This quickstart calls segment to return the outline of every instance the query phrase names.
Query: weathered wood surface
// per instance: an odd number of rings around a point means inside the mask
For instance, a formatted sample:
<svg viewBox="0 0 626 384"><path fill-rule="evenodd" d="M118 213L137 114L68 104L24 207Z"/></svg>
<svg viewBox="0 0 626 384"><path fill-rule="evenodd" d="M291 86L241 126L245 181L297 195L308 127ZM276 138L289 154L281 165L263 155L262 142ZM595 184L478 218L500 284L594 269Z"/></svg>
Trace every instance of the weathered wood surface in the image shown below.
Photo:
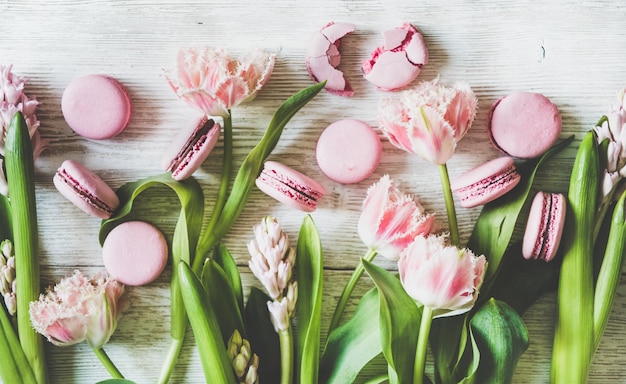
<svg viewBox="0 0 626 384"><path fill-rule="evenodd" d="M544 93L558 105L563 117L563 137L576 133L576 141L540 174L539 183L547 189L565 191L577 142L613 102L617 90L626 85L626 4L621 1L409 1L284 1L256 0L206 1L0 0L0 63L14 63L14 72L28 78L27 92L42 102L38 115L50 144L36 164L43 281L49 285L77 268L91 274L103 266L97 236L100 221L81 213L58 194L52 183L53 172L64 159L71 158L85 163L115 188L128 181L161 173L158 165L163 148L167 146L189 108L178 101L164 79L162 68L172 66L178 47L205 44L223 47L237 54L258 46L277 53L274 75L255 101L234 110L236 162L240 161L260 137L275 108L292 93L311 84L304 65L304 54L311 35L329 21L354 22L357 30L343 41L341 67L355 88L355 97L345 99L322 92L291 121L272 157L302 171L322 182L328 193L313 216L321 232L325 255L325 325L345 280L365 250L358 237L356 226L366 188L384 174L390 174L404 191L418 196L427 209L438 213L440 223L445 226L445 212L436 168L383 142L383 159L375 175L356 185L339 185L326 178L315 165L314 148L318 136L327 125L341 118L358 118L375 126L378 100L386 95L361 78L360 63L381 40L380 32L408 20L423 32L431 57L418 80L428 80L438 76L446 83L468 81L479 97L479 112L473 127L460 144L449 166L451 177L498 155L485 136L486 113L494 100L517 89ZM131 305L106 349L121 371L139 383L155 382L168 345L168 285L170 268L150 286L128 289ZM59 107L63 89L75 75L106 72L126 84L135 106L130 126L122 135L107 141L89 141L74 134L65 123ZM532 344L520 361L514 383L547 383L554 316L554 295L546 295L525 316ZM248 255L244 244L251 238L251 227L265 215L276 215L295 241L303 214L287 209L254 189L249 204L225 241L242 268L245 285L255 284L246 266ZM626 382L626 358L622 353L626 340L626 285L621 284L607 332L592 366L590 383ZM47 345L51 375L54 383L92 383L108 377L93 354L83 344L65 349ZM202 371L190 336L172 381L178 383L203 382ZM203 185L210 207L219 175L222 141L196 176ZM170 234L176 213L173 200L155 194L144 204L165 217L158 223ZM480 209L458 209L462 238L466 240ZM393 270L394 264L377 258L376 263Z"/></svg>

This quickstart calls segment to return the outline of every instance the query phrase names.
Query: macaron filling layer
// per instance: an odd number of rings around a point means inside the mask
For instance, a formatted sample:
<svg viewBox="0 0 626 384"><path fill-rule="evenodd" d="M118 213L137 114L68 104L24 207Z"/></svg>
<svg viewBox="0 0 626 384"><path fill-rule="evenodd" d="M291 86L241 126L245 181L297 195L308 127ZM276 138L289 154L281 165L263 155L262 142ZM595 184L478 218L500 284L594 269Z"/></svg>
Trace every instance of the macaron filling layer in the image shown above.
<svg viewBox="0 0 626 384"><path fill-rule="evenodd" d="M297 182L288 178L272 169L265 168L259 176L258 181L264 183L272 185L282 193L307 205L314 209L317 205L317 201L322 198L323 194L316 190L306 185Z"/></svg>
<svg viewBox="0 0 626 384"><path fill-rule="evenodd" d="M506 192L506 187L518 177L518 173L514 165L511 165L504 169L499 173L491 177L486 178L466 186L456 189L462 203L471 201L477 198L482 198L485 192L490 191L493 195L493 191L501 190Z"/></svg>
<svg viewBox="0 0 626 384"><path fill-rule="evenodd" d="M209 133L215 126L215 122L213 119L209 119L205 117L205 121L199 125L189 137L179 152L171 161L167 167L166 171L171 171L174 178L184 170L185 170L191 161L195 153L199 152L209 138Z"/></svg>
<svg viewBox="0 0 626 384"><path fill-rule="evenodd" d="M559 194L545 193L543 200L543 205L541 214L542 220L532 253L538 259L542 259L546 261L548 256L554 254L552 247L558 246L559 241L558 236L558 232L556 229L557 215L557 211L556 207L561 204L563 196Z"/></svg>
<svg viewBox="0 0 626 384"><path fill-rule="evenodd" d="M65 169L62 168L57 170L56 175L60 181L61 181L74 191L84 201L97 210L103 212L108 216L112 215L115 209L111 207L106 203L94 194L87 189L82 187L79 181L72 177Z"/></svg>

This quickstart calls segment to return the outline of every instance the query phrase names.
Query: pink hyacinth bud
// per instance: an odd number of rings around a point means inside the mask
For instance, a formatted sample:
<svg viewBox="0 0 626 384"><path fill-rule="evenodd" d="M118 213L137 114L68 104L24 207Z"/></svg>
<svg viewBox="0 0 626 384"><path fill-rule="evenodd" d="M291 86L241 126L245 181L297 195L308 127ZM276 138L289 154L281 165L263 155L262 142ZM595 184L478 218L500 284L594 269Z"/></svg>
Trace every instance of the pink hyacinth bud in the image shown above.
<svg viewBox="0 0 626 384"><path fill-rule="evenodd" d="M420 203L409 196L402 193L397 189L388 175L384 175L380 180L369 188L363 203L362 212L358 224L358 232L363 243L385 257L394 261L398 260L400 252L417 236L429 234L433 229L435 217L433 214L426 214Z"/></svg>

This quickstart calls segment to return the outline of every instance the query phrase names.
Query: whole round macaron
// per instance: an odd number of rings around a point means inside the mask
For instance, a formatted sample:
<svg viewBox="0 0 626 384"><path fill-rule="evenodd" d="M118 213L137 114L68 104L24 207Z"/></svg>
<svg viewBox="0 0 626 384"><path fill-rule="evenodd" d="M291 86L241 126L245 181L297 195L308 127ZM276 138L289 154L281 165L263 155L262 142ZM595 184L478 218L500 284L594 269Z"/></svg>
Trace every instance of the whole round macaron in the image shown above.
<svg viewBox="0 0 626 384"><path fill-rule="evenodd" d="M549 262L554 258L558 250L565 224L566 206L566 199L564 195L556 193L548 193L539 191L534 198L529 215L523 240L522 249L523 256L527 259L539 259Z"/></svg>
<svg viewBox="0 0 626 384"><path fill-rule="evenodd" d="M312 212L316 210L318 202L325 194L325 190L321 184L309 177L285 165L275 161L266 161L262 171L255 182L256 186L265 193L280 202L290 207L306 212Z"/></svg>
<svg viewBox="0 0 626 384"><path fill-rule="evenodd" d="M168 248L166 240L162 233L157 228L150 224L142 221L129 221L116 226L107 236L104 242L102 251L104 265L109 274L121 283L133 286L145 285L155 280L162 272L166 265L168 257Z"/></svg>
<svg viewBox="0 0 626 384"><path fill-rule="evenodd" d="M562 121L558 108L548 98L541 94L530 92L514 92L495 102L490 109L487 128L490 140L494 146L502 152L512 157L528 159L540 156L548 150L556 141L561 133Z"/></svg>
<svg viewBox="0 0 626 384"><path fill-rule="evenodd" d="M87 138L97 140L112 138L122 132L127 126L130 120L132 112L132 104L128 93L123 85L113 77L99 74L91 74L73 79L64 90L61 103L62 113L69 127L76 133Z"/></svg>
<svg viewBox="0 0 626 384"><path fill-rule="evenodd" d="M354 119L344 119L331 124L321 133L316 146L316 160L321 171L332 180L344 184L357 183L369 177L375 170L380 162L382 147L381 142L377 134L369 125L362 121Z"/></svg>
<svg viewBox="0 0 626 384"><path fill-rule="evenodd" d="M455 193L459 199L461 207L470 208L485 204L494 200L502 196L512 190L519 182L521 177L516 168L513 159L509 157L500 157L487 162L466 172L451 182L451 188Z"/></svg>

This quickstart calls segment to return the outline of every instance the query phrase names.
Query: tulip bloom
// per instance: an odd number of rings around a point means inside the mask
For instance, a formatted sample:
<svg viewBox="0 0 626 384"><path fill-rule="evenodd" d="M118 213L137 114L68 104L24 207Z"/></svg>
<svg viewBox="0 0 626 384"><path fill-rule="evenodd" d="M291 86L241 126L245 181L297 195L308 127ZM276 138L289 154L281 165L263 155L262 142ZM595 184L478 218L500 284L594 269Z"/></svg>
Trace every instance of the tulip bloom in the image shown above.
<svg viewBox="0 0 626 384"><path fill-rule="evenodd" d="M398 265L400 280L408 295L423 306L422 316L416 352L414 370L414 383L422 383L424 374L424 367L429 334L433 318L457 315L469 311L476 301L485 274L487 262L484 255L477 257L468 249L460 249L455 246L446 246L442 236L431 235L427 237L418 237L402 252Z"/></svg>
<svg viewBox="0 0 626 384"><path fill-rule="evenodd" d="M459 237L456 216L446 163L451 158L455 151L457 143L464 137L473 122L476 114L477 100L471 88L465 83L458 84L454 87L446 87L440 84L438 79L428 82L422 82L415 88L401 92L399 98L388 97L382 100L379 110L379 119L380 127L385 135L393 145L408 152L413 153L434 164L439 166L441 179L448 216L451 240L455 244L459 244Z"/></svg>
<svg viewBox="0 0 626 384"><path fill-rule="evenodd" d="M118 320L126 306L126 302L120 300L124 290L124 286L106 275L100 275L90 278L85 277L81 272L75 271L73 275L65 278L45 295L41 295L39 301L32 302L30 308L30 315L32 324L35 330L46 337L50 342L58 346L67 346L86 341L98 356L104 365L114 377L122 377L119 372L102 349L116 329Z"/></svg>
<svg viewBox="0 0 626 384"><path fill-rule="evenodd" d="M225 50L208 47L180 49L177 56L176 67L172 72L167 69L165 73L169 84L179 98L191 106L198 109L208 115L227 117L230 109L244 102L251 101L271 76L275 60L275 55L258 50L236 59L231 58Z"/></svg>

